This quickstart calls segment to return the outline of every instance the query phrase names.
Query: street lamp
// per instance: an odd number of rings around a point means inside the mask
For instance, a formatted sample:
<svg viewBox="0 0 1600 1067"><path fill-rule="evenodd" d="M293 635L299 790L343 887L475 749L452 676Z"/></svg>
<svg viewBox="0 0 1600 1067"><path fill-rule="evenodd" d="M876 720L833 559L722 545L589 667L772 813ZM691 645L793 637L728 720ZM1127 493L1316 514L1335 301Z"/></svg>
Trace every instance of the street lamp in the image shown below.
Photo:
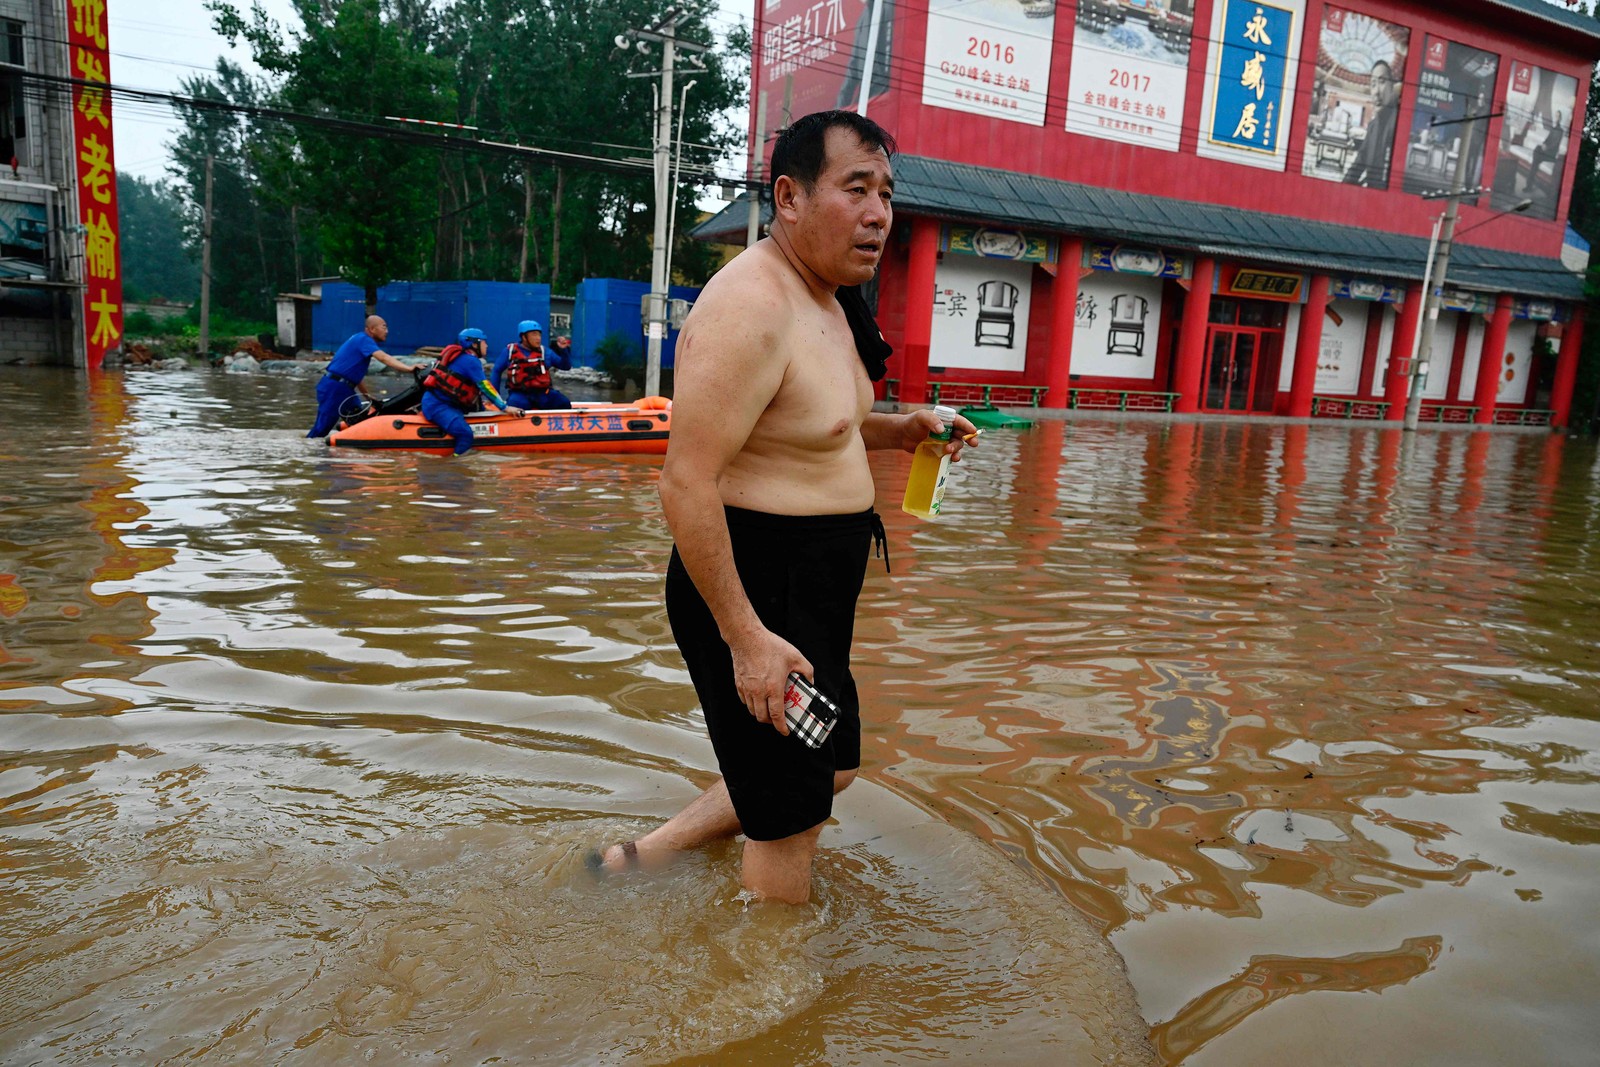
<svg viewBox="0 0 1600 1067"><path fill-rule="evenodd" d="M1449 199L1449 205L1433 223L1423 281L1423 316L1420 328L1414 336L1410 360L1411 376L1404 419L1404 430L1415 431L1420 418L1421 394L1426 379L1442 294L1446 281L1455 236L1458 202L1460 197L1478 195L1489 191L1481 187L1472 189L1423 194L1424 199ZM1523 211L1532 206L1533 200L1525 198L1512 207L1493 214L1463 231L1465 233L1506 215ZM1436 254L1438 262L1438 284L1433 283Z"/></svg>

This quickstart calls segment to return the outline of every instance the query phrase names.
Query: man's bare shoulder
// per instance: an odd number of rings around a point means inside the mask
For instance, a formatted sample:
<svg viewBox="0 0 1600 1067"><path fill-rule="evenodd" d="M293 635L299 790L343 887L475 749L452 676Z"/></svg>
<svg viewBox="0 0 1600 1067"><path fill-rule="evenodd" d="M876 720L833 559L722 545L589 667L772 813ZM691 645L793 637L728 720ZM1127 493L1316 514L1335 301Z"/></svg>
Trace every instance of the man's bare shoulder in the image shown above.
<svg viewBox="0 0 1600 1067"><path fill-rule="evenodd" d="M708 281L695 303L693 313L703 320L731 318L765 320L761 324L764 328L775 329L789 319L784 313L792 310L798 297L803 294L803 284L775 244L768 238L739 254Z"/></svg>

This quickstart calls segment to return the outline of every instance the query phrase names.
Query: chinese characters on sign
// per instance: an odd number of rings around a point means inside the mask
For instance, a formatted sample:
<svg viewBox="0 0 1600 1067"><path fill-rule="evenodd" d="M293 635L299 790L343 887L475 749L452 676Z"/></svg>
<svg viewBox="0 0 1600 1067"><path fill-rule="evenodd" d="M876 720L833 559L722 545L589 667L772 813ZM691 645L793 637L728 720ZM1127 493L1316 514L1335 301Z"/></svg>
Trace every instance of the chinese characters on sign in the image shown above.
<svg viewBox="0 0 1600 1067"><path fill-rule="evenodd" d="M768 26L762 31L761 58L765 75L770 78L782 78L806 67L832 59L842 50L839 38L845 28L843 0L817 0L807 6Z"/></svg>
<svg viewBox="0 0 1600 1067"><path fill-rule="evenodd" d="M1066 129L1071 132L1176 152L1179 146L1192 32L1192 3L1187 0L1144 0L1141 19L1127 18L1118 4L1107 4L1100 0L1083 0L1074 32L1067 102Z"/></svg>
<svg viewBox="0 0 1600 1067"><path fill-rule="evenodd" d="M1303 0L1275 3L1253 0L1220 0L1213 11L1213 49L1207 71L1208 120L1196 152L1204 156L1273 169L1283 169L1294 84Z"/></svg>
<svg viewBox="0 0 1600 1067"><path fill-rule="evenodd" d="M923 104L1034 125L1043 125L1055 19L1055 5L1015 4L973 6L969 0L930 0L923 74Z"/></svg>
<svg viewBox="0 0 1600 1067"><path fill-rule="evenodd" d="M1305 277L1299 274L1281 273L1239 268L1218 290L1227 295L1244 295L1299 302Z"/></svg>
<svg viewBox="0 0 1600 1067"><path fill-rule="evenodd" d="M836 108L855 108L864 72L871 6L864 0L765 0L758 28L759 85L768 102L763 144L768 134L788 124L795 117ZM874 61L871 95L875 96L888 88L890 71L889 51L893 36L893 5L885 4L880 22L877 55Z"/></svg>
<svg viewBox="0 0 1600 1067"><path fill-rule="evenodd" d="M121 343L123 315L115 168L112 145L111 101L107 91L88 85L73 86L73 131L78 185L79 221L84 229L84 333L87 367L99 368L107 351ZM108 43L106 22L107 0L69 0L68 42L74 76L87 83L107 84Z"/></svg>

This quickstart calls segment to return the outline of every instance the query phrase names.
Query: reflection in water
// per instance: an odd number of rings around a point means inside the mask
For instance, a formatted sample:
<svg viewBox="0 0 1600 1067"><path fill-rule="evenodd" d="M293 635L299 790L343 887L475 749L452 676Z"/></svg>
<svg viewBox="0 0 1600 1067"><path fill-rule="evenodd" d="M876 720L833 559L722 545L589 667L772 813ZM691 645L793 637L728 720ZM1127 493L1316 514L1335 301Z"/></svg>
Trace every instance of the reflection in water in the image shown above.
<svg viewBox="0 0 1600 1067"><path fill-rule="evenodd" d="M1408 938L1393 951L1355 953L1331 959L1272 956L1254 956L1246 970L1186 1005L1175 1018L1157 1027L1152 1036L1159 1054L1170 1063L1179 1061L1212 1038L1239 1025L1249 1015L1282 998L1307 992L1378 992L1387 987L1405 983L1430 969L1440 954L1443 939L1436 937Z"/></svg>
<svg viewBox="0 0 1600 1067"><path fill-rule="evenodd" d="M743 906L731 851L694 857L662 880L593 885L580 872L582 850L667 817L714 775L701 720L659 602L667 543L649 457L343 455L299 437L311 405L297 384L235 376L105 376L83 392L56 375L9 372L0 382L0 416L49 419L56 432L0 491L0 829L6 856L0 978L0 1060L204 1057L314 1062L420 1053L473 1062L900 1062L925 1056L1043 1063L1147 1062L1140 1009L1164 1062L1237 1063L1338 1046L1352 1062L1555 1062L1580 1060L1600 1035L1587 1001L1599 960L1589 848L1600 841L1599 687L1600 501L1593 447L1562 438L1243 423L1042 422L1026 434L993 434L961 464L942 521L922 524L886 505L895 571L870 570L857 637L867 727L864 777L825 836L817 906L800 913ZM875 456L881 500L896 500L910 457Z"/></svg>

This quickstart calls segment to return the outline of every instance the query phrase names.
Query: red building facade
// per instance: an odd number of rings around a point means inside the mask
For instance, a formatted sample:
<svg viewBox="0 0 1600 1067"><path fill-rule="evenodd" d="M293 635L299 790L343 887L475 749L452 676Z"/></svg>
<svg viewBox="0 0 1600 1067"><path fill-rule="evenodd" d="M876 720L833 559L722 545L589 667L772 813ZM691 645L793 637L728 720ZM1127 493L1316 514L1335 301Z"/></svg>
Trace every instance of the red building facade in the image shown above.
<svg viewBox="0 0 1600 1067"><path fill-rule="evenodd" d="M876 285L880 323L895 348L890 396L908 403L986 393L997 401L1037 397L1047 407L1123 405L1196 412L1398 418L1407 396L1431 231L1444 203L1425 194L1479 188L1463 200L1423 392L1425 416L1445 421L1566 423L1582 327L1582 278L1561 261L1591 67L1600 53L1600 22L1537 0L1465 0L1449 7L1406 0L894 0L774 0L756 0L752 117L765 116L764 146L787 117L859 102L868 77L867 111L898 138L896 227ZM743 227L744 207L701 227L702 236Z"/></svg>

